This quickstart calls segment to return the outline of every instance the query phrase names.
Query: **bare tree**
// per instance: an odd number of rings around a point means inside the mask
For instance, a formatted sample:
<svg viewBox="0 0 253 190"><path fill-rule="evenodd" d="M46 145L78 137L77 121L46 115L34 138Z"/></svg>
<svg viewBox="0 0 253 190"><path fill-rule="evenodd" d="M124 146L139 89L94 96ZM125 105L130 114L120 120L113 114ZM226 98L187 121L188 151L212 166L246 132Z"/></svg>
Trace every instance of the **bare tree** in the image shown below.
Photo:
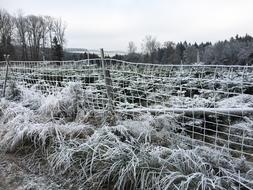
<svg viewBox="0 0 253 190"><path fill-rule="evenodd" d="M24 60L28 60L30 59L34 60L38 60L45 56L46 56L50 59L52 58L53 40L55 37L62 48L65 42L65 36L66 24L60 19L56 19L52 17L48 16L41 16L31 15L25 16L20 9L15 16L16 17L11 16L8 12L3 9L0 9L0 59L3 59L3 53L10 53L12 49L13 51L16 50L17 58Z"/></svg>
<svg viewBox="0 0 253 190"><path fill-rule="evenodd" d="M27 60L28 59L27 44L27 34L28 30L27 25L27 19L20 10L18 13L18 14L15 19L16 33L16 38L19 45L21 46L22 50L22 58L23 60Z"/></svg>
<svg viewBox="0 0 253 190"><path fill-rule="evenodd" d="M50 16L45 16L44 18L47 24L48 31L48 35L49 39L50 48L52 48L53 36L54 22L55 19Z"/></svg>
<svg viewBox="0 0 253 190"><path fill-rule="evenodd" d="M137 48L134 42L132 41L131 40L128 44L128 52L129 54L134 53L136 52Z"/></svg>
<svg viewBox="0 0 253 190"><path fill-rule="evenodd" d="M167 41L163 43L163 46L166 48L171 48L176 49L176 44L174 42L170 41Z"/></svg>
<svg viewBox="0 0 253 190"><path fill-rule="evenodd" d="M155 38L150 35L149 35L145 37L143 41L142 46L143 52L148 54L151 55L153 53L159 48L160 44L161 43L157 42L156 38Z"/></svg>
<svg viewBox="0 0 253 190"><path fill-rule="evenodd" d="M66 27L61 19L55 19L49 16L39 16L31 15L24 17L20 12L15 20L17 31L17 38L19 43L22 48L22 58L27 59L28 51L31 59L36 60L47 57L51 59L52 57L52 51L51 53L53 47L52 43L54 36L62 47L65 40L65 31Z"/></svg>
<svg viewBox="0 0 253 190"><path fill-rule="evenodd" d="M48 48L49 46L51 49L51 42L49 41L50 39L51 21L47 16L43 16L42 19L42 54L43 60L45 59L45 55L49 53L46 53L46 51Z"/></svg>
<svg viewBox="0 0 253 190"><path fill-rule="evenodd" d="M10 46L10 42L11 44L14 29L14 25L13 18L8 12L3 9L0 9L0 36L2 49L3 53L11 53Z"/></svg>
<svg viewBox="0 0 253 190"><path fill-rule="evenodd" d="M43 39L43 23L43 18L44 17L31 15L27 17L28 29L28 40L30 47L31 54L31 58L37 60L39 59L40 52L41 42Z"/></svg>
<svg viewBox="0 0 253 190"><path fill-rule="evenodd" d="M7 37L8 36L12 36L13 32L14 25L13 24L13 19L11 15L6 11L4 9L0 9L0 32L1 36L3 35Z"/></svg>
<svg viewBox="0 0 253 190"><path fill-rule="evenodd" d="M61 19L57 19L55 20L54 20L53 24L53 28L54 34L57 39L57 40L62 47L65 42L65 35L66 25Z"/></svg>

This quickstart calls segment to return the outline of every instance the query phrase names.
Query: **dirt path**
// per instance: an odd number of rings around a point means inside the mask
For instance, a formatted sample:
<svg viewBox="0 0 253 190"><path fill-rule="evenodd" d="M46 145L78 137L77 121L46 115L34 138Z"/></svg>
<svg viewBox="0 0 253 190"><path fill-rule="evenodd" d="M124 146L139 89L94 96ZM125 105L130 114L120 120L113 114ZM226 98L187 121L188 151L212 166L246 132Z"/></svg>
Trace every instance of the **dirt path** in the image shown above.
<svg viewBox="0 0 253 190"><path fill-rule="evenodd" d="M39 176L31 173L23 168L19 166L17 159L12 155L4 155L0 154L0 190L53 190L60 189L58 185L53 182L49 179L44 176Z"/></svg>

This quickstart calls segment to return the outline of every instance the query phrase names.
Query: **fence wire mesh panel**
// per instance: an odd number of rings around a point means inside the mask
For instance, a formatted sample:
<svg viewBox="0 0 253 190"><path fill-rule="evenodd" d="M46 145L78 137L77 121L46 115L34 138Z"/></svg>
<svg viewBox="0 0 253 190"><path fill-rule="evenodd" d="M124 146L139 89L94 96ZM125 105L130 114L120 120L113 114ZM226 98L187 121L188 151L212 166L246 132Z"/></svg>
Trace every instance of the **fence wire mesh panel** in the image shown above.
<svg viewBox="0 0 253 190"><path fill-rule="evenodd" d="M0 72L1 76L0 74L1 78L1 84L3 81L5 76L6 66L6 61L0 61Z"/></svg>
<svg viewBox="0 0 253 190"><path fill-rule="evenodd" d="M103 73L100 60L95 58L94 60L72 61L67 61L61 62L57 61L37 62L19 62L13 61L10 63L9 76L10 81L18 81L18 84L24 87L29 88L33 88L48 94L60 92L66 86L71 83L77 83L81 85L80 91L82 94L83 100L89 103L89 108L98 110L98 109L102 110L106 109L107 101Z"/></svg>
<svg viewBox="0 0 253 190"><path fill-rule="evenodd" d="M1 84L1 88L2 90L2 86L4 81L5 72L6 68L6 61L0 61L0 75L1 79L0 77Z"/></svg>
<svg viewBox="0 0 253 190"><path fill-rule="evenodd" d="M48 94L61 92L62 89L71 83L76 83L80 85L80 95L77 101L81 101L86 109L104 112L108 111L109 103L112 103L113 110L119 118L125 120L130 119L142 114L167 115L174 119L178 127L171 131L190 146L208 145L214 148L228 150L234 157L245 156L249 161L253 161L253 67L249 66L200 65L162 65L138 63L133 63L111 59L104 59L104 67L99 59L89 59L91 60L71 61L66 61L62 62L56 61L25 62L11 61L9 65L8 83L14 82L23 88L31 88ZM1 84L4 79L5 67L5 62L0 63Z"/></svg>

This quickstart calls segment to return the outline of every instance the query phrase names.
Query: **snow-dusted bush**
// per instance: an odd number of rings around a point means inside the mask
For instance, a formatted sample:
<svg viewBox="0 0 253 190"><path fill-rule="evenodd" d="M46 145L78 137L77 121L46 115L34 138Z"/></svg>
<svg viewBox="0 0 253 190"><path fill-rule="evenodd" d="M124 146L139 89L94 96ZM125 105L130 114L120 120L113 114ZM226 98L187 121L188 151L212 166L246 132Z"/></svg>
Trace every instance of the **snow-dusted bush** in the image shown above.
<svg viewBox="0 0 253 190"><path fill-rule="evenodd" d="M0 103L1 112L0 125L0 150L4 152L11 152L18 151L20 156L24 157L23 162L31 171L38 171L51 176L66 189L167 189L201 189L205 190L214 189L253 189L253 167L247 163L244 158L236 159L231 157L229 153L222 150L216 150L203 146L195 148L186 145L183 138L184 130L176 121L175 115L167 115L154 116L147 114L143 114L132 119L115 121L115 116L111 113L102 114L87 110L81 97L80 86L72 84L59 92L49 95L42 94L31 89L30 90L20 87L20 98L13 101L2 99Z"/></svg>
<svg viewBox="0 0 253 190"><path fill-rule="evenodd" d="M241 95L240 95L229 98L224 99L218 102L217 101L217 105L218 107L227 108L242 108L242 107L244 108L253 107L253 96L251 95L243 94Z"/></svg>
<svg viewBox="0 0 253 190"><path fill-rule="evenodd" d="M227 152L213 150L209 148L199 148L186 150L178 148L166 147L139 142L125 126L108 127L106 126L99 129L89 138L83 142L76 142L70 141L64 143L48 158L54 173L66 174L80 187L85 187L91 189L97 188L126 189L234 189L240 187L252 188L253 175L249 175L251 168L242 160L233 160Z"/></svg>
<svg viewBox="0 0 253 190"><path fill-rule="evenodd" d="M80 84L70 83L69 86L68 86L60 91L57 92L49 95L44 98L40 108L38 110L42 116L54 118L64 118L68 120L68 121L72 121L76 119L76 117L79 106L82 106L83 100L81 99L82 95L81 86Z"/></svg>
<svg viewBox="0 0 253 190"><path fill-rule="evenodd" d="M6 89L5 95L6 99L10 100L15 101L20 99L20 90L17 86L16 83L12 82L11 82L9 83L8 84L8 85Z"/></svg>

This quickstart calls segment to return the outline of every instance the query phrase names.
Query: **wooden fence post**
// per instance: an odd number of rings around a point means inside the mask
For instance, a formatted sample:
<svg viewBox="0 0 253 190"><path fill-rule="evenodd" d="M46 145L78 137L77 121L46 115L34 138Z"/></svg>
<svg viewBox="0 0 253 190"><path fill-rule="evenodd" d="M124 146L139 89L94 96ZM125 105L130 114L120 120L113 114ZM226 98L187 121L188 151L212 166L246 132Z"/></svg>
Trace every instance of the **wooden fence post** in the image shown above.
<svg viewBox="0 0 253 190"><path fill-rule="evenodd" d="M197 64L200 64L200 53L198 48L197 51L197 59L196 60Z"/></svg>
<svg viewBox="0 0 253 190"><path fill-rule="evenodd" d="M1 96L5 97L6 88L7 84L8 76L9 60L9 55L4 54L4 56L6 63L6 69L4 82L3 91L3 95Z"/></svg>
<svg viewBox="0 0 253 190"><path fill-rule="evenodd" d="M108 101L109 110L112 111L113 111L113 89L112 82L110 74L110 71L106 68L104 58L104 51L105 50L101 49L101 56L102 68L104 76L104 77L106 88L107 93Z"/></svg>

